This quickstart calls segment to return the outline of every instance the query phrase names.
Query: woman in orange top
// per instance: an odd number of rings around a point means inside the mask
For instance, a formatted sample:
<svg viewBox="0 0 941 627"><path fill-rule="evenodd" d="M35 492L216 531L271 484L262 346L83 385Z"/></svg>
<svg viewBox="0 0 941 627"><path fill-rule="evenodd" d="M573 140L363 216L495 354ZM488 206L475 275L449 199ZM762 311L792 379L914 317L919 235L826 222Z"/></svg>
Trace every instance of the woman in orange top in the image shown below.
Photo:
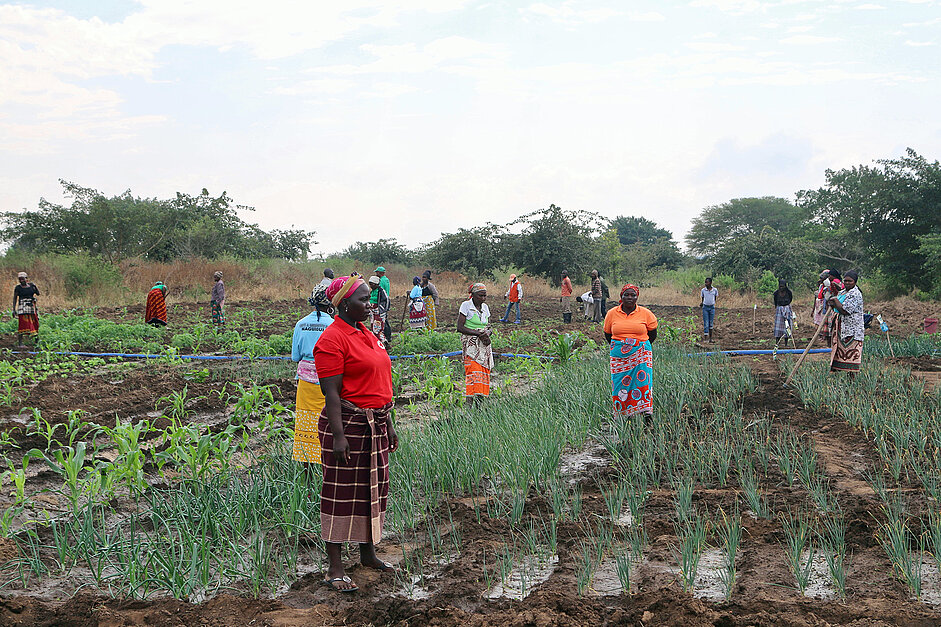
<svg viewBox="0 0 941 627"><path fill-rule="evenodd" d="M656 340L658 323L656 316L646 308L637 305L639 287L627 283L621 290L619 306L606 313L603 327L606 340L610 342L610 361L612 384L612 394L615 416L626 416L638 413L652 414L652 358L651 343Z"/></svg>

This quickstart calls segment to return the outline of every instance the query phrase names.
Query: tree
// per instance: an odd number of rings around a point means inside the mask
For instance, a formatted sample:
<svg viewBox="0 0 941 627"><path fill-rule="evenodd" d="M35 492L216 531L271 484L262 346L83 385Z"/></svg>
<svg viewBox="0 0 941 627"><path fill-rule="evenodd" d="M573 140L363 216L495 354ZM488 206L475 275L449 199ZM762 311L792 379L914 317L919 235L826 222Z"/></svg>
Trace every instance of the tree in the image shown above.
<svg viewBox="0 0 941 627"><path fill-rule="evenodd" d="M604 226L606 221L596 214L584 211L566 211L552 203L548 208L525 214L510 225L525 225L521 234L515 238L511 257L528 274L546 277L555 284L559 283L562 270L567 270L572 277L582 276L590 272L590 255L593 248L593 235L598 228Z"/></svg>
<svg viewBox="0 0 941 627"><path fill-rule="evenodd" d="M930 256L931 249L922 238L941 231L941 165L938 161L930 162L909 148L904 158L877 161L875 166L861 166L826 173L826 185L816 190L805 190L798 193L798 204L803 211L807 225L816 230L819 238L818 250L827 257L871 270L879 270L899 285L906 288L916 287L929 290L936 278L923 269Z"/></svg>
<svg viewBox="0 0 941 627"><path fill-rule="evenodd" d="M751 285L758 280L765 271L771 271L778 278L782 278L796 285L806 281L813 276L815 256L802 241L779 233L768 227L763 232L755 234L750 233L744 234L726 243L710 257L712 268L721 269L721 274L728 274Z"/></svg>
<svg viewBox="0 0 941 627"><path fill-rule="evenodd" d="M507 234L504 227L488 223L486 226L467 229L460 229L455 233L443 233L440 238L425 248L424 255L431 266L464 274L470 277L493 277L493 271L506 265Z"/></svg>
<svg viewBox="0 0 941 627"><path fill-rule="evenodd" d="M651 244L665 238L672 241L672 233L666 229L658 227L656 223L644 217L620 216L610 221L610 227L616 230L617 236L622 245L629 246L637 243L646 244Z"/></svg>
<svg viewBox="0 0 941 627"><path fill-rule="evenodd" d="M780 233L794 233L800 222L801 213L788 199L775 197L733 199L725 203L708 207L702 211L700 215L692 220L692 226L686 238L689 249L694 253L709 256L736 238L748 235L756 235L768 228Z"/></svg>
<svg viewBox="0 0 941 627"><path fill-rule="evenodd" d="M415 260L415 255L394 238L385 238L374 242L356 242L341 253L344 256L376 265L397 263L402 264L408 264Z"/></svg>

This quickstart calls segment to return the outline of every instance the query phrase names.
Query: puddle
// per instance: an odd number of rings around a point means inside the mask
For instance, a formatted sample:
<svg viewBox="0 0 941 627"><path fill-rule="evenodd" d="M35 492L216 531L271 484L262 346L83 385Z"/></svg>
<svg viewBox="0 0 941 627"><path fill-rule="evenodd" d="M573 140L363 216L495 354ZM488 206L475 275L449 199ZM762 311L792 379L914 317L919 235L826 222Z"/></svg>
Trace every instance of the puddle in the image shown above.
<svg viewBox="0 0 941 627"><path fill-rule="evenodd" d="M431 597L432 593L427 584L438 578L446 567L459 558L460 552L449 552L432 558L427 569L419 574L408 574L406 579L394 593L397 596L414 601L424 600ZM401 556L396 564L401 565Z"/></svg>
<svg viewBox="0 0 941 627"><path fill-rule="evenodd" d="M626 592L623 588L617 570L617 560L612 556L607 556L600 563L593 574L591 585L588 591L589 596L617 596ZM640 578L638 568L646 563L645 559L641 561L631 558L630 577L631 588L635 589Z"/></svg>
<svg viewBox="0 0 941 627"><path fill-rule="evenodd" d="M724 549L706 549L701 556L696 575L693 594L697 597L711 601L720 601L725 599L726 588L722 578L726 568L728 557Z"/></svg>
<svg viewBox="0 0 941 627"><path fill-rule="evenodd" d="M808 585L803 596L825 600L830 600L837 597L832 581L826 559L820 551L815 551L812 562ZM809 551L803 551L801 558L805 565L809 555Z"/></svg>
<svg viewBox="0 0 941 627"><path fill-rule="evenodd" d="M596 442L589 442L582 450L571 453L563 453L560 464L559 471L560 475L566 478L567 484L575 484L583 477L589 474L592 470L610 465L611 461L608 453L604 446Z"/></svg>
<svg viewBox="0 0 941 627"><path fill-rule="evenodd" d="M625 508L622 512L614 522L616 526L617 525L623 527L631 527L633 524L633 518L630 510Z"/></svg>
<svg viewBox="0 0 941 627"><path fill-rule="evenodd" d="M941 574L939 574L937 563L930 555L923 554L921 558L921 601L926 604L934 606L941 606ZM913 555L913 559L917 559L917 555Z"/></svg>
<svg viewBox="0 0 941 627"><path fill-rule="evenodd" d="M485 597L490 599L503 598L522 600L530 594L534 588L548 580L557 567L559 559L556 554L546 559L540 559L534 556L527 555L522 560L522 565L515 566L504 581L497 584L485 593Z"/></svg>

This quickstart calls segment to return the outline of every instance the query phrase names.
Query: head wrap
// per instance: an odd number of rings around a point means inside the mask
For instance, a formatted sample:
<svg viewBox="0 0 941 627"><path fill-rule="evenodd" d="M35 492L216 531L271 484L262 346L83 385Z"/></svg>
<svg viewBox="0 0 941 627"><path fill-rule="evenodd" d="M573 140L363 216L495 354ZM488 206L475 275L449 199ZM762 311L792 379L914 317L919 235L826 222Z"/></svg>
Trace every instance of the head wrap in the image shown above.
<svg viewBox="0 0 941 627"><path fill-rule="evenodd" d="M360 275L354 272L349 276L340 277L332 281L326 289L326 295L335 307L340 301L351 296L359 286L365 284Z"/></svg>
<svg viewBox="0 0 941 627"><path fill-rule="evenodd" d="M783 279L778 279L778 283L779 287L787 287L787 281Z"/></svg>
<svg viewBox="0 0 941 627"><path fill-rule="evenodd" d="M28 274L25 272L19 272L17 276L19 277L17 278L28 278Z"/></svg>
<svg viewBox="0 0 941 627"><path fill-rule="evenodd" d="M853 270L849 270L844 273L844 278L850 278L850 276L853 280L858 282L858 274L857 272Z"/></svg>
<svg viewBox="0 0 941 627"><path fill-rule="evenodd" d="M845 288L841 280L837 278L831 278L830 284L831 292L836 292Z"/></svg>
<svg viewBox="0 0 941 627"><path fill-rule="evenodd" d="M430 280L432 274L430 270L426 270L422 273L422 277L426 278Z"/></svg>
<svg viewBox="0 0 941 627"><path fill-rule="evenodd" d="M484 283L480 282L476 282L471 284L469 288L469 293L472 295L479 292L484 291L487 289Z"/></svg>
<svg viewBox="0 0 941 627"><path fill-rule="evenodd" d="M379 285L380 283L380 278L377 276L373 275L367 280L370 285L374 284Z"/></svg>
<svg viewBox="0 0 941 627"><path fill-rule="evenodd" d="M822 271L818 277L822 280L829 278L830 274L830 272L827 268L827 270Z"/></svg>
<svg viewBox="0 0 941 627"><path fill-rule="evenodd" d="M841 279L841 275L838 271L834 270L829 270L828 272L830 277L834 279L839 280Z"/></svg>
<svg viewBox="0 0 941 627"><path fill-rule="evenodd" d="M216 271L213 276L217 279L221 279L223 276L223 275L222 271Z"/></svg>
<svg viewBox="0 0 941 627"><path fill-rule="evenodd" d="M639 288L633 284L627 283L621 289L619 295L623 300L623 295L625 291L632 288L639 297Z"/></svg>
<svg viewBox="0 0 941 627"><path fill-rule="evenodd" d="M326 294L327 286L318 285L312 292L311 297L308 298L308 303L312 306L327 311L332 310L333 306Z"/></svg>
<svg viewBox="0 0 941 627"><path fill-rule="evenodd" d="M419 285L421 281L420 277L416 276L414 277L413 278L413 285Z"/></svg>

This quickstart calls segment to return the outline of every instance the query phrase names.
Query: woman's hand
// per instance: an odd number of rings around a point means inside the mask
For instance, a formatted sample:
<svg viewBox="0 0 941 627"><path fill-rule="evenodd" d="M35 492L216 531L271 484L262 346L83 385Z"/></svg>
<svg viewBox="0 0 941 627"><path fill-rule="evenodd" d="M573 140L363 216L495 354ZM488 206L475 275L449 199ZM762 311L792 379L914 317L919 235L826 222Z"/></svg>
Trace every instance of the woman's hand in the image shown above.
<svg viewBox="0 0 941 627"><path fill-rule="evenodd" d="M393 452L397 450L399 443L398 437L394 426L390 420L387 424L387 430L390 449L390 452Z"/></svg>
<svg viewBox="0 0 941 627"><path fill-rule="evenodd" d="M336 464L345 465L348 463L350 455L350 447L345 435L341 435L338 436L334 435L333 446L333 453Z"/></svg>

